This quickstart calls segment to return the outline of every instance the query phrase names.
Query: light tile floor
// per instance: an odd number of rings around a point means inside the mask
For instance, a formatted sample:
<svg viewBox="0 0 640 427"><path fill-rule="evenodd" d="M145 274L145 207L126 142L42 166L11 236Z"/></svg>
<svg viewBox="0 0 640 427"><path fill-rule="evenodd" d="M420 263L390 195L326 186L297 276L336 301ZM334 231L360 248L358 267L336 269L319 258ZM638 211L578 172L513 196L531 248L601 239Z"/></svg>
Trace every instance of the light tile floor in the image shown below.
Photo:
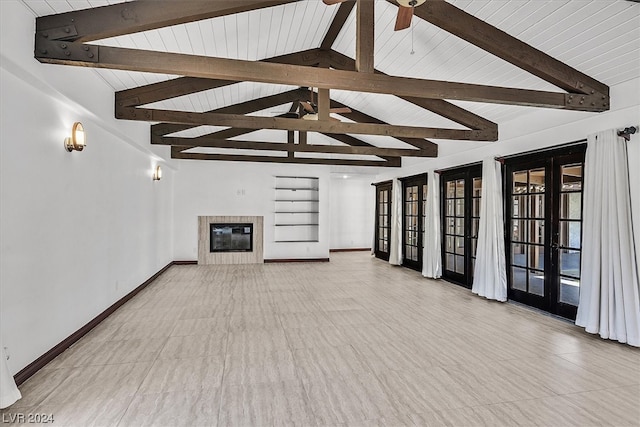
<svg viewBox="0 0 640 427"><path fill-rule="evenodd" d="M320 426L484 425L491 426L541 425L553 426L640 425L640 350L593 336L569 323L515 305L490 302L447 282L424 279L416 272L371 258L367 253L335 253L329 263L275 264L244 266L174 266L160 278L20 387L24 398L0 414L6 422L11 414L51 413L60 426L266 426L279 425Z"/></svg>

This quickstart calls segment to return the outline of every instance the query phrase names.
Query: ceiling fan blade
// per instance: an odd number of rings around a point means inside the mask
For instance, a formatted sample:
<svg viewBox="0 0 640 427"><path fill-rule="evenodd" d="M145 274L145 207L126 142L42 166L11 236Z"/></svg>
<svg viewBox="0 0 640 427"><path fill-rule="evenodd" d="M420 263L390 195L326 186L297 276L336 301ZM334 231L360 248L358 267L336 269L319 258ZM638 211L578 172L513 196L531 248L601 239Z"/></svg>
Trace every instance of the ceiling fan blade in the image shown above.
<svg viewBox="0 0 640 427"><path fill-rule="evenodd" d="M323 0L323 2L327 5L331 5L341 3L348 0Z"/></svg>
<svg viewBox="0 0 640 427"><path fill-rule="evenodd" d="M412 19L413 13L413 7L409 7L399 6L398 8L398 12L394 29L394 31L402 30L410 27Z"/></svg>
<svg viewBox="0 0 640 427"><path fill-rule="evenodd" d="M331 117L329 119L333 121L337 121L340 122L342 121L337 118Z"/></svg>
<svg viewBox="0 0 640 427"><path fill-rule="evenodd" d="M342 114L340 113L345 114L352 113L352 111L350 108L346 107L342 107L340 108L332 108L328 111L331 113Z"/></svg>
<svg viewBox="0 0 640 427"><path fill-rule="evenodd" d="M306 101L301 101L300 104L307 113L314 114L316 113L315 109L313 107L310 102Z"/></svg>

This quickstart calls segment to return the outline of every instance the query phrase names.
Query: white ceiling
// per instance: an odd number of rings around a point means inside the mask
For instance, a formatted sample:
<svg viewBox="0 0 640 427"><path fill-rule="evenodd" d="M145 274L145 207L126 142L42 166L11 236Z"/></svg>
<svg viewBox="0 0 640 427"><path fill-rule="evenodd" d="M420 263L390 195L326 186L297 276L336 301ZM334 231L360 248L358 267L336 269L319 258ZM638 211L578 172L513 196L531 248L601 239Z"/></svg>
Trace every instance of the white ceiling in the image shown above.
<svg viewBox="0 0 640 427"><path fill-rule="evenodd" d="M452 4L610 86L635 78L640 75L640 4L622 0L447 0ZM103 40L99 43L106 45L249 60L256 60L319 47L339 6L325 6L320 0L305 0L290 4ZM384 0L376 0L375 67L387 74L431 79L557 91L554 86L416 17L410 30L394 32L393 27L397 8ZM392 96L334 90L331 94L332 98L387 122L400 125L460 128L457 124ZM190 111L205 111L290 90L290 86L246 82L157 103L154 107ZM122 2L114 0L22 0L38 16ZM94 70L116 91L169 79L175 76L108 70ZM531 107L522 107L455 101L453 102L499 124L512 120L530 111ZM351 57L355 51L355 16L353 12L334 43L333 49ZM380 146L399 147L404 145L390 138L357 137ZM212 130L203 127L182 134L186 136L197 136ZM274 140L260 130L250 136L255 139ZM286 105L261 112L270 115L288 109ZM445 142L469 148L483 143ZM313 136L310 143L326 142L324 138Z"/></svg>

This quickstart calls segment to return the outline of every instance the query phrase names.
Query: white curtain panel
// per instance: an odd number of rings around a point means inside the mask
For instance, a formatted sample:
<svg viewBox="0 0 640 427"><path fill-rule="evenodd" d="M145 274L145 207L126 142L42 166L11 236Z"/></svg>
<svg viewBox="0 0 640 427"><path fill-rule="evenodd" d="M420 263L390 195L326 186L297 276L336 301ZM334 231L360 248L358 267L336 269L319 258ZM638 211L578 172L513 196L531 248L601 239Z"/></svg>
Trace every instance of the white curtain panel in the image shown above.
<svg viewBox="0 0 640 427"><path fill-rule="evenodd" d="M483 160L482 189L478 237L472 292L486 298L503 302L507 300L507 286L504 235L504 225L502 183L501 164L492 158Z"/></svg>
<svg viewBox="0 0 640 427"><path fill-rule="evenodd" d="M422 276L436 279L442 276L441 230L440 217L440 176L432 170L428 172L428 179L425 223L423 259L423 265Z"/></svg>
<svg viewBox="0 0 640 427"><path fill-rule="evenodd" d="M7 359L3 346L0 346L0 355L2 359L0 363L0 409L8 407L14 403L22 397L20 392L17 387L13 377L10 373L7 363Z"/></svg>
<svg viewBox="0 0 640 427"><path fill-rule="evenodd" d="M588 136L585 164L583 196L583 230L580 295L576 323L590 333L598 334L603 338L640 347L640 303L638 274L632 228L627 151L625 141L617 135L615 129Z"/></svg>
<svg viewBox="0 0 640 427"><path fill-rule="evenodd" d="M399 179L393 179L392 184L392 196L391 219L390 241L389 258L389 263L393 265L402 265L402 186Z"/></svg>

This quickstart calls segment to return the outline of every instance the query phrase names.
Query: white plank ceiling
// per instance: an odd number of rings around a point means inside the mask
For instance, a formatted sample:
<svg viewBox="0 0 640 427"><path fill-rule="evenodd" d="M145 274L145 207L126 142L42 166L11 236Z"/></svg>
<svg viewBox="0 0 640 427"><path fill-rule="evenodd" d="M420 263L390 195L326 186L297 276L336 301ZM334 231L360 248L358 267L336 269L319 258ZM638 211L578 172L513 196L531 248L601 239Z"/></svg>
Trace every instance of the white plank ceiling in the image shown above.
<svg viewBox="0 0 640 427"><path fill-rule="evenodd" d="M452 4L610 86L638 77L640 73L640 5L626 0L447 0ZM321 0L304 0L291 4L103 40L97 43L114 46L249 60L257 60L319 47L338 8L324 5ZM552 85L414 16L411 29L394 33L393 28L397 7L383 0L376 0L375 68L391 75L555 91L561 91ZM392 124L457 128L462 126L392 96L334 90L331 98ZM205 111L290 90L292 86L246 82L153 104L153 107L189 111ZM118 0L22 0L38 16L119 3ZM169 79L176 76L106 70L94 70L116 91ZM532 108L455 101L453 102L499 124L515 119L529 112ZM353 11L334 43L333 49L350 57L355 55L355 15ZM260 131L238 138L282 142L286 140L285 132ZM391 138L356 136L378 146L407 147ZM183 136L197 136L219 129L204 126L179 134ZM276 115L286 111L290 105L282 105L255 114ZM329 143L329 138L311 134L310 143ZM483 143L438 142L469 148Z"/></svg>

